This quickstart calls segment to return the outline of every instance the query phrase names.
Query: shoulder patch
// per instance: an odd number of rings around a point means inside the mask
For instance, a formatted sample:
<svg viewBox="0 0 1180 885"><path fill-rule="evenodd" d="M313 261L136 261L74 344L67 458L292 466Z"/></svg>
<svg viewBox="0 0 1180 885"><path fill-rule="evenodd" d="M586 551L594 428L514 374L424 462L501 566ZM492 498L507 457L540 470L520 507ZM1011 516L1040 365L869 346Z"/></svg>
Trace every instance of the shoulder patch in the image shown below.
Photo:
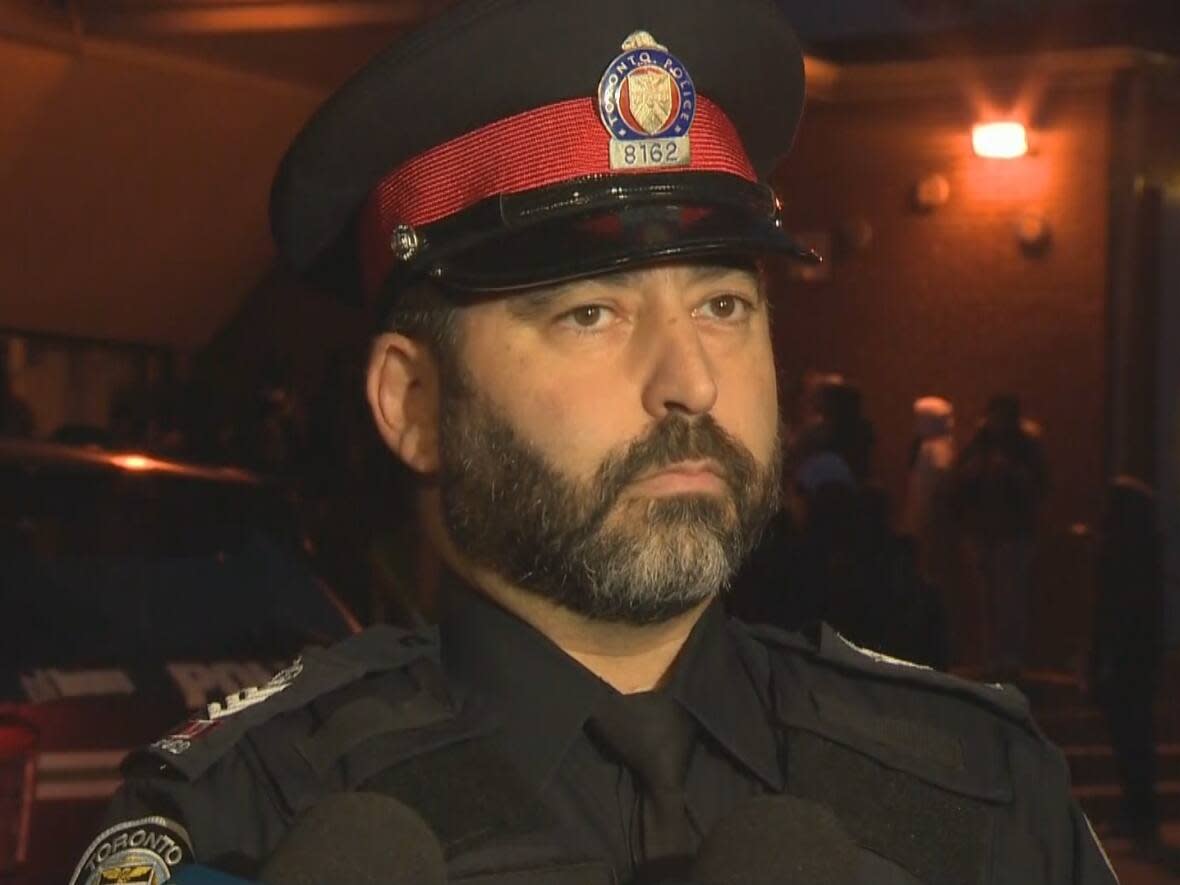
<svg viewBox="0 0 1180 885"><path fill-rule="evenodd" d="M116 883L135 883L139 885L158 885L168 880L173 870L183 864L193 862L194 856L191 841L185 828L169 818L153 816L119 823L105 830L90 844L70 879L70 885L112 885Z"/></svg>
<svg viewBox="0 0 1180 885"><path fill-rule="evenodd" d="M265 684L244 690L208 706L203 714L184 723L173 732L132 756L129 761L139 758L145 753L166 764L189 780L197 778L226 753L250 730L281 714L299 709L317 698L371 674L405 668L422 658L437 658L437 640L432 636L379 625L347 639L330 648L312 648Z"/></svg>
<svg viewBox="0 0 1180 885"><path fill-rule="evenodd" d="M294 683L304 669L302 655L262 685L247 688L228 696L222 701L208 704L204 715L191 718L171 733L153 743L152 748L175 756L190 750L193 740L214 730L224 718L233 715L262 702L284 690Z"/></svg>

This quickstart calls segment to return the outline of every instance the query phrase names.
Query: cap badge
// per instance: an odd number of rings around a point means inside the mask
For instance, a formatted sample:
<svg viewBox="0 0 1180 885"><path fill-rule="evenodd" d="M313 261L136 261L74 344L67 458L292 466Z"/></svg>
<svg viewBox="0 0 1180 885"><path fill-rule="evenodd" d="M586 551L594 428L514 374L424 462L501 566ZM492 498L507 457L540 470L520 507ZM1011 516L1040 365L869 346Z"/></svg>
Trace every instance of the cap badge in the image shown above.
<svg viewBox="0 0 1180 885"><path fill-rule="evenodd" d="M681 166L689 164L691 158L689 133L696 111L697 98L694 84L685 66L646 31L635 31L622 44L623 52L614 59L603 74L598 91L600 118L611 135L610 164L612 169L626 170Z"/></svg>

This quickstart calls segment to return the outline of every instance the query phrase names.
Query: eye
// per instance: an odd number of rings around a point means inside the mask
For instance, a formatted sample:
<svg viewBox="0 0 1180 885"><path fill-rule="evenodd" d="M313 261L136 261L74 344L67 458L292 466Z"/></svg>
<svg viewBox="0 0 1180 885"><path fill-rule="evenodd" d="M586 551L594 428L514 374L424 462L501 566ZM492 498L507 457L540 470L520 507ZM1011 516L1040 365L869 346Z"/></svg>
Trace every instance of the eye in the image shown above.
<svg viewBox="0 0 1180 885"><path fill-rule="evenodd" d="M575 331L597 331L606 327L614 317L613 311L604 305L596 304L589 304L579 306L559 316L559 323L574 327Z"/></svg>
<svg viewBox="0 0 1180 885"><path fill-rule="evenodd" d="M738 295L727 294L713 297L707 301L698 309L697 313L710 319L728 321L744 319L752 309L751 303Z"/></svg>

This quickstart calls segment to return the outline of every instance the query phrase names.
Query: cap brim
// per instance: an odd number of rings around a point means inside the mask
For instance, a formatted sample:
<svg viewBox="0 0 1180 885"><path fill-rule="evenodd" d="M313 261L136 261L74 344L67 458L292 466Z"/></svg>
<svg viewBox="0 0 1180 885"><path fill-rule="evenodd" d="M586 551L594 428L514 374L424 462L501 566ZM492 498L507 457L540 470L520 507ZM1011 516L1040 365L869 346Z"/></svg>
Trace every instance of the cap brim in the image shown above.
<svg viewBox="0 0 1180 885"><path fill-rule="evenodd" d="M797 244L784 230L776 199L769 187L722 174L673 174L634 176L623 175L569 183L526 194L503 196L487 202L460 216L423 229L420 256L397 269L390 281L394 289L425 275L454 290L501 291L555 284L633 266L670 259L702 257L754 257L776 253L817 262L818 256Z"/></svg>
<svg viewBox="0 0 1180 885"><path fill-rule="evenodd" d="M798 246L779 227L730 208L683 206L638 207L580 219L549 222L465 252L441 264L432 276L451 289L490 292L550 285L665 260L704 257L757 257L773 253L815 260L814 254Z"/></svg>
<svg viewBox="0 0 1180 885"><path fill-rule="evenodd" d="M595 0L473 0L459 4L373 60L321 108L293 144L280 169L272 192L271 221L279 250L298 271L340 289L355 286L357 250L352 240L358 211L381 179L397 166L431 148L490 123L562 100L590 98L604 69L629 33L638 28L650 28L689 69L700 95L716 103L736 127L757 175L765 180L777 159L789 150L804 102L804 70L799 44L773 0Z"/></svg>

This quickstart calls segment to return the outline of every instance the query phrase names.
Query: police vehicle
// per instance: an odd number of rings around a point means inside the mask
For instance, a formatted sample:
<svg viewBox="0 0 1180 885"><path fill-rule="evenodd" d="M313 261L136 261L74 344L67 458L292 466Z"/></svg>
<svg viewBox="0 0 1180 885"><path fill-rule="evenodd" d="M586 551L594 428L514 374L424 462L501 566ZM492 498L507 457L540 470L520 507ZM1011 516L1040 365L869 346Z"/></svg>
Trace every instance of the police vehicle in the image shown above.
<svg viewBox="0 0 1180 885"><path fill-rule="evenodd" d="M120 783L119 766L127 751L170 732L184 737L180 722L245 698L308 644L329 644L360 628L354 616L314 572L285 487L240 469L197 466L143 455L0 439L0 880L11 885L66 881L78 855L96 830L104 805Z"/></svg>

